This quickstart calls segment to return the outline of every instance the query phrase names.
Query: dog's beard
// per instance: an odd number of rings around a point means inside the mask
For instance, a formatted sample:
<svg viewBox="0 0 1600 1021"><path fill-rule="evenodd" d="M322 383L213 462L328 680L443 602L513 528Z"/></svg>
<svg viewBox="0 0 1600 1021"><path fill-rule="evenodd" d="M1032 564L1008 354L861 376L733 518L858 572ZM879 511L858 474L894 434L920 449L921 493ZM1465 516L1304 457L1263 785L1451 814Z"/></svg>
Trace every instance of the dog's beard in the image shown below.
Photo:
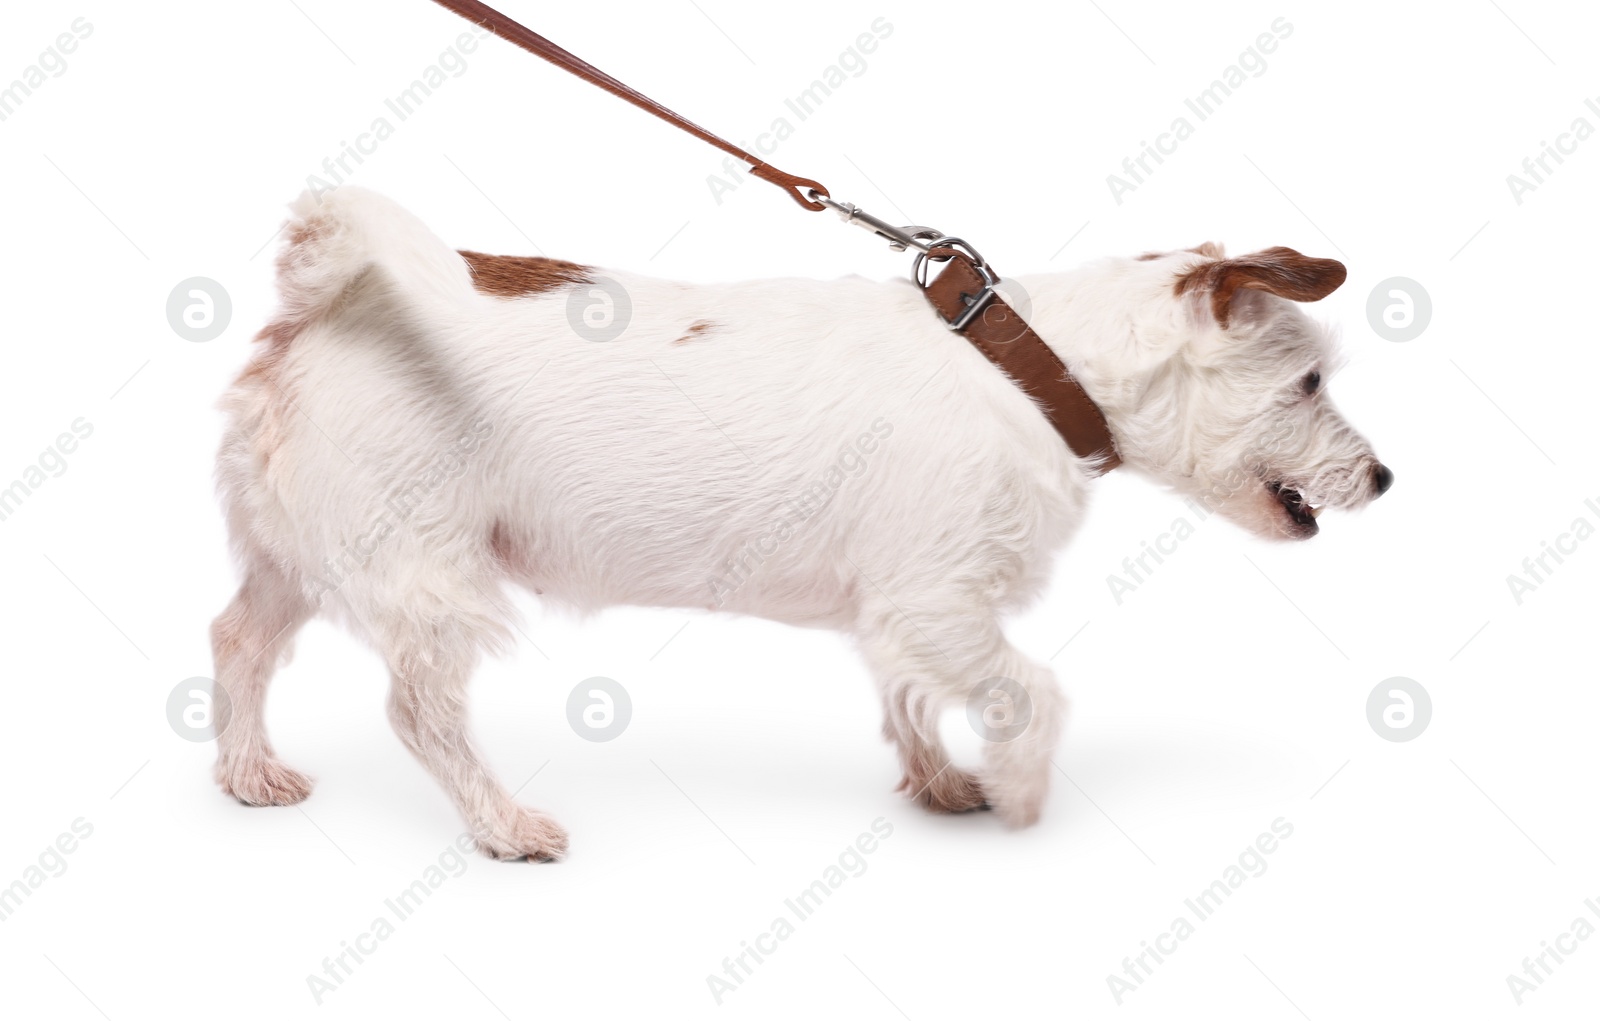
<svg viewBox="0 0 1600 1021"><path fill-rule="evenodd" d="M1213 505L1225 517L1254 534L1269 539L1302 541L1314 537L1319 531L1317 516L1323 510L1321 505L1313 506L1298 488L1284 482L1253 479Z"/></svg>
<svg viewBox="0 0 1600 1021"><path fill-rule="evenodd" d="M1319 527L1316 520L1323 507L1312 505L1301 490L1281 482L1266 482L1266 489L1280 506L1288 519L1288 526L1292 533L1289 537L1303 539L1312 537L1318 533Z"/></svg>

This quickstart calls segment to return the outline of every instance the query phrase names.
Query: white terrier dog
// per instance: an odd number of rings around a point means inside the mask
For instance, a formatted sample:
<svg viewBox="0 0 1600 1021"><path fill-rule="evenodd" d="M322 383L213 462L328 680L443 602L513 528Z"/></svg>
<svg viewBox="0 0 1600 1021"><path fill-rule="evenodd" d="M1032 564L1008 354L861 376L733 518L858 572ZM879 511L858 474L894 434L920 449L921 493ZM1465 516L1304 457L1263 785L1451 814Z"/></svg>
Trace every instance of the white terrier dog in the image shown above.
<svg viewBox="0 0 1600 1021"><path fill-rule="evenodd" d="M479 655L509 642L508 582L585 611L618 604L719 609L852 634L876 677L910 796L937 812L991 806L1010 825L1033 823L1044 799L1064 705L1050 672L1006 641L998 617L1039 595L1053 557L1083 520L1095 468L1074 455L1028 396L937 316L910 282L779 280L692 286L546 260L459 254L393 202L348 186L296 204L278 270L283 307L223 404L230 417L217 472L244 584L213 627L216 678L231 699L232 722L220 732L216 776L224 791L251 805L292 805L309 795L311 780L275 758L262 722L265 688L300 626L319 612L340 619L375 645L392 670L390 717L402 740L449 792L488 856L550 860L565 852L567 835L551 818L515 802L477 755L468 732L466 687ZM1069 274L1023 278L1032 322L1103 411L1123 461L1269 537L1310 538L1321 506L1363 506L1387 489L1393 477L1320 389L1331 358L1325 334L1291 301L1321 298L1343 282L1344 266L1279 248L1232 260L1210 244L1186 251L1104 261ZM976 775L952 767L936 733L941 709L965 702L979 683L999 684L1024 705L1022 734L988 743Z"/></svg>

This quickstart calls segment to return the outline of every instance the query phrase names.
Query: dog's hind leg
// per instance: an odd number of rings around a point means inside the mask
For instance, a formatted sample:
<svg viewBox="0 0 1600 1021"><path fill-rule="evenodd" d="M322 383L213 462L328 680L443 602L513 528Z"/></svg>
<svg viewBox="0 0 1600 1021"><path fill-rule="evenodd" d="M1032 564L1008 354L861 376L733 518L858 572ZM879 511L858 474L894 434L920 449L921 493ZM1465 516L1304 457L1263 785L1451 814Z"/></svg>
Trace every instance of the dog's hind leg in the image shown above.
<svg viewBox="0 0 1600 1021"><path fill-rule="evenodd" d="M250 805L291 805L304 800L312 789L312 780L277 760L266 734L264 715L265 691L280 662L291 648L293 637L313 611L293 582L267 561L258 559L250 568L245 581L227 609L215 619L211 630L216 681L226 693L231 714L217 734L218 756L214 774L223 791Z"/></svg>
<svg viewBox="0 0 1600 1021"><path fill-rule="evenodd" d="M382 646L391 670L390 720L401 740L450 794L481 851L494 859L558 860L567 850L568 835L556 822L544 814L516 803L487 767L474 746L469 733L466 687L482 649L498 646L503 639L498 611L481 603L477 584L457 571L454 581L472 582L472 590L448 592L441 597L421 593L400 614L380 609Z"/></svg>

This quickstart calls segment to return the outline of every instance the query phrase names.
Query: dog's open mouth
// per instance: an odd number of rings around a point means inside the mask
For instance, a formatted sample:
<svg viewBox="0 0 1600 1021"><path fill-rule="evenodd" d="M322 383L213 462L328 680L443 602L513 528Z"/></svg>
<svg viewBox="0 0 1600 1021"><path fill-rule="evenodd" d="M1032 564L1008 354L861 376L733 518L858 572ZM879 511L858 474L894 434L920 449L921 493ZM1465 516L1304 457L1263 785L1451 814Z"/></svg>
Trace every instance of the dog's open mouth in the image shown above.
<svg viewBox="0 0 1600 1021"><path fill-rule="evenodd" d="M1305 538L1315 534L1318 530L1317 517L1323 508L1313 506L1306 501L1300 491L1289 487L1280 482L1268 482L1267 488L1284 509L1294 525L1297 532Z"/></svg>

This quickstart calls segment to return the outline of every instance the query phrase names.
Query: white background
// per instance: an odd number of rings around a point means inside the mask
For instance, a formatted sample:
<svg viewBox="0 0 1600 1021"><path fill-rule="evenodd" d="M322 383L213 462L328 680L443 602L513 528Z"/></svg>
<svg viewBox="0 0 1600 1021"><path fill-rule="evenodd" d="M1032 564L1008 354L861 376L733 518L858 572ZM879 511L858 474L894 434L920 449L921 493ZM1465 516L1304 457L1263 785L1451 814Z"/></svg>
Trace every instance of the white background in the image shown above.
<svg viewBox="0 0 1600 1021"><path fill-rule="evenodd" d="M270 240L291 198L464 30L433 4L270 0L259 4L13 4L0 43L0 84L20 73L80 15L94 32L0 127L5 345L0 485L11 483L78 417L94 432L0 529L7 612L0 885L12 883L80 816L94 831L0 928L0 994L8 1017L907 1017L1572 1018L1600 992L1600 939L1589 939L1518 1006L1505 981L1599 898L1592 632L1600 542L1587 542L1518 606L1505 580L1600 498L1590 407L1600 364L1592 308L1600 140L1589 139L1518 205L1505 180L1600 97L1595 12L1537 0L1435 5L960 4L504 3L507 12L709 128L749 144L879 16L894 32L770 159L876 212L964 235L1010 275L1216 239L1237 253L1279 243L1349 264L1349 283L1313 311L1338 327L1350 359L1331 392L1398 475L1394 491L1361 515L1329 514L1313 543L1273 546L1212 520L1119 606L1105 580L1184 511L1177 499L1127 472L1107 477L1045 600L1010 625L1021 648L1053 663L1074 704L1055 789L1037 828L1007 833L993 816L928 817L890 791L899 776L867 672L837 636L702 614L616 610L581 625L525 601L527 641L474 682L476 730L501 778L572 831L570 859L548 867L473 858L318 1006L306 984L461 832L452 805L388 729L382 663L344 633L313 623L271 691L269 726L281 757L319 782L300 808L247 809L222 796L209 777L212 748L175 737L163 707L178 681L211 673L207 627L236 584L211 486L222 393L273 305ZM688 280L904 273L910 260L751 179L714 202L720 154L504 43L490 39L351 178L400 200L460 248L554 256ZM1105 180L1282 16L1294 32L1152 177L1117 204ZM1294 835L1119 1006L1106 982L1280 816ZM719 1007L706 983L880 816L894 834ZM590 676L615 677L633 696L633 724L611 743L581 741L564 717L568 691ZM233 324L209 344L180 339L163 311L173 285L201 274L232 293ZM1390 276L1412 277L1432 295L1433 321L1416 341L1391 343L1367 325L1367 294ZM1433 720L1415 741L1384 741L1366 721L1368 692L1392 676L1413 677L1432 695Z"/></svg>

